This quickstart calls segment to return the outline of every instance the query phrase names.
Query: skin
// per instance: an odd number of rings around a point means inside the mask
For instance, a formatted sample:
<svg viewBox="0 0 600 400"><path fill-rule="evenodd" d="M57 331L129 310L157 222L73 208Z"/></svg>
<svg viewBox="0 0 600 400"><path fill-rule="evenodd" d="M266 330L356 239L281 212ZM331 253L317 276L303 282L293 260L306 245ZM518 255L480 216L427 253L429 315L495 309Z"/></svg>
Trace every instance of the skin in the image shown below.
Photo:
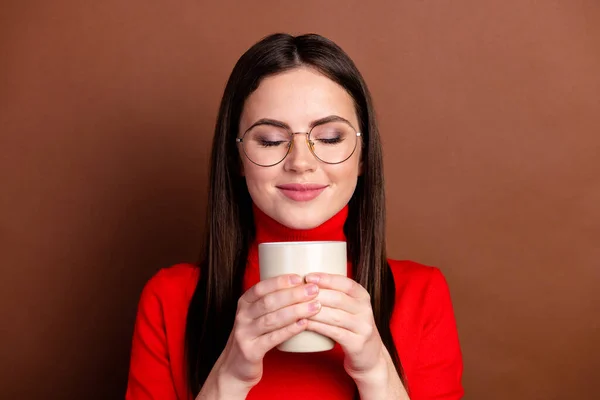
<svg viewBox="0 0 600 400"><path fill-rule="evenodd" d="M293 151L280 164L270 167L262 167L254 164L241 152L242 166L249 192L256 206L269 216L285 226L296 229L311 229L330 219L348 203L354 192L360 171L360 142L351 158L340 164L326 164L316 159L307 147L305 135L295 135ZM264 79L257 90L250 95L246 102L241 116L240 134L261 118L269 118L287 123L294 132L309 132L311 122L331 115L336 115L348 120L357 131L358 123L352 98L342 87L312 69L300 68ZM298 202L285 197L276 186L287 183L315 183L329 186L316 199L307 202Z"/></svg>
<svg viewBox="0 0 600 400"><path fill-rule="evenodd" d="M244 399L251 388L259 382L262 376L262 360L267 352L302 331L309 330L328 336L340 344L345 353L344 368L356 383L362 399L409 399L375 325L368 292L354 280L342 276L320 273L308 275L303 282L298 275L286 275L261 281L247 291L239 300L235 323L227 344L197 399ZM304 135L295 135L294 148L284 161L272 167L261 167L252 163L240 152L243 171L252 200L263 212L285 226L296 229L311 229L330 219L348 203L354 191L361 170L360 141L356 152L344 163L333 165L323 163L316 159L307 147ZM348 120L357 129L358 123L352 99L342 87L314 70L307 68L299 68L265 79L246 101L240 123L240 137L247 128L263 117L286 122L295 133L308 131L311 122L333 114ZM320 184L328 186L319 196L309 201L294 201L283 195L276 185L299 182Z"/></svg>

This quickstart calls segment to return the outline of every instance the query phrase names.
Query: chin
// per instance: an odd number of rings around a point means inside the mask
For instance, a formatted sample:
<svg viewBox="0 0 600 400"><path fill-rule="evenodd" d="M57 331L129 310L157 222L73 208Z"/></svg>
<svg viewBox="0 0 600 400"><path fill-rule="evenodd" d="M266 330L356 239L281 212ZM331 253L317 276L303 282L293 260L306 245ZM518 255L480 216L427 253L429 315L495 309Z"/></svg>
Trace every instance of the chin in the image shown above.
<svg viewBox="0 0 600 400"><path fill-rule="evenodd" d="M301 208L295 208L292 210L290 206L280 214L283 217L277 221L289 228L299 230L304 230L316 228L325 222L336 213L329 215L329 213L317 212L311 210L311 207Z"/></svg>
<svg viewBox="0 0 600 400"><path fill-rule="evenodd" d="M325 222L313 216L309 219L305 218L301 218L295 217L291 215L286 216L283 220L279 221L282 225L295 230L306 230L315 228Z"/></svg>

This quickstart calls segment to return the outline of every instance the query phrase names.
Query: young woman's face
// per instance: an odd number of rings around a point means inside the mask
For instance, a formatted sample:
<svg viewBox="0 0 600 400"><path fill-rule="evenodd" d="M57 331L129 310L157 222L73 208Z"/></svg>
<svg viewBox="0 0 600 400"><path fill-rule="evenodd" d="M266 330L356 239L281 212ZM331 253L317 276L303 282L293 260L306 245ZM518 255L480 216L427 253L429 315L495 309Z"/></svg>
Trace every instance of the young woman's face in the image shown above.
<svg viewBox="0 0 600 400"><path fill-rule="evenodd" d="M259 166L249 160L239 144L243 171L249 192L255 205L266 214L285 226L295 229L310 229L320 225L341 210L349 201L355 189L361 166L361 137L356 138L356 149L346 161L338 164L327 164L317 159L310 150L304 134L296 134L292 150L281 163L268 167ZM238 138L259 121L265 119L278 121L288 126L294 132L308 132L313 122L329 117L340 117L348 121L355 130L360 131L352 98L341 86L311 68L298 68L266 78L245 102L240 122ZM261 143L262 147L271 151L275 142ZM268 124L264 129L273 129Z"/></svg>

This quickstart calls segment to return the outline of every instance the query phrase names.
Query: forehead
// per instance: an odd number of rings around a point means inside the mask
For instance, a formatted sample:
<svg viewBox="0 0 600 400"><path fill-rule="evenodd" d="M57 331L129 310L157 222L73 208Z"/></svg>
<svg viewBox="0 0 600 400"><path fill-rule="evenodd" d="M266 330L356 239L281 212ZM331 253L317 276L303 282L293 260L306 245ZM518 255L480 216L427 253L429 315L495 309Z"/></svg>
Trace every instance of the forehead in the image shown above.
<svg viewBox="0 0 600 400"><path fill-rule="evenodd" d="M287 123L295 130L304 130L313 121L331 115L337 115L349 120L356 128L358 124L353 99L344 88L314 69L302 67L265 78L258 87L247 99L244 106L240 122L240 128L248 127L260 118L269 118L279 120Z"/></svg>

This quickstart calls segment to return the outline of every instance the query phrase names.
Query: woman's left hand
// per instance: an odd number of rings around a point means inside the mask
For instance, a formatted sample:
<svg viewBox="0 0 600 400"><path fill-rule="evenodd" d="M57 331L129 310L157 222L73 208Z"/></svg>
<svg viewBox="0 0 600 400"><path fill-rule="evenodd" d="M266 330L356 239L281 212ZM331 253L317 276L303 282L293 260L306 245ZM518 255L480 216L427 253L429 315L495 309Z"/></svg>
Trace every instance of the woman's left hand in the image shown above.
<svg viewBox="0 0 600 400"><path fill-rule="evenodd" d="M386 364L385 349L375 323L369 293L357 282L344 276L321 273L311 273L305 277L307 283L316 283L319 287L319 293L317 297L321 304L321 310L315 315L308 319L307 329L328 337L340 344L345 354L344 366L347 373L355 380L365 377L376 371L380 371Z"/></svg>

